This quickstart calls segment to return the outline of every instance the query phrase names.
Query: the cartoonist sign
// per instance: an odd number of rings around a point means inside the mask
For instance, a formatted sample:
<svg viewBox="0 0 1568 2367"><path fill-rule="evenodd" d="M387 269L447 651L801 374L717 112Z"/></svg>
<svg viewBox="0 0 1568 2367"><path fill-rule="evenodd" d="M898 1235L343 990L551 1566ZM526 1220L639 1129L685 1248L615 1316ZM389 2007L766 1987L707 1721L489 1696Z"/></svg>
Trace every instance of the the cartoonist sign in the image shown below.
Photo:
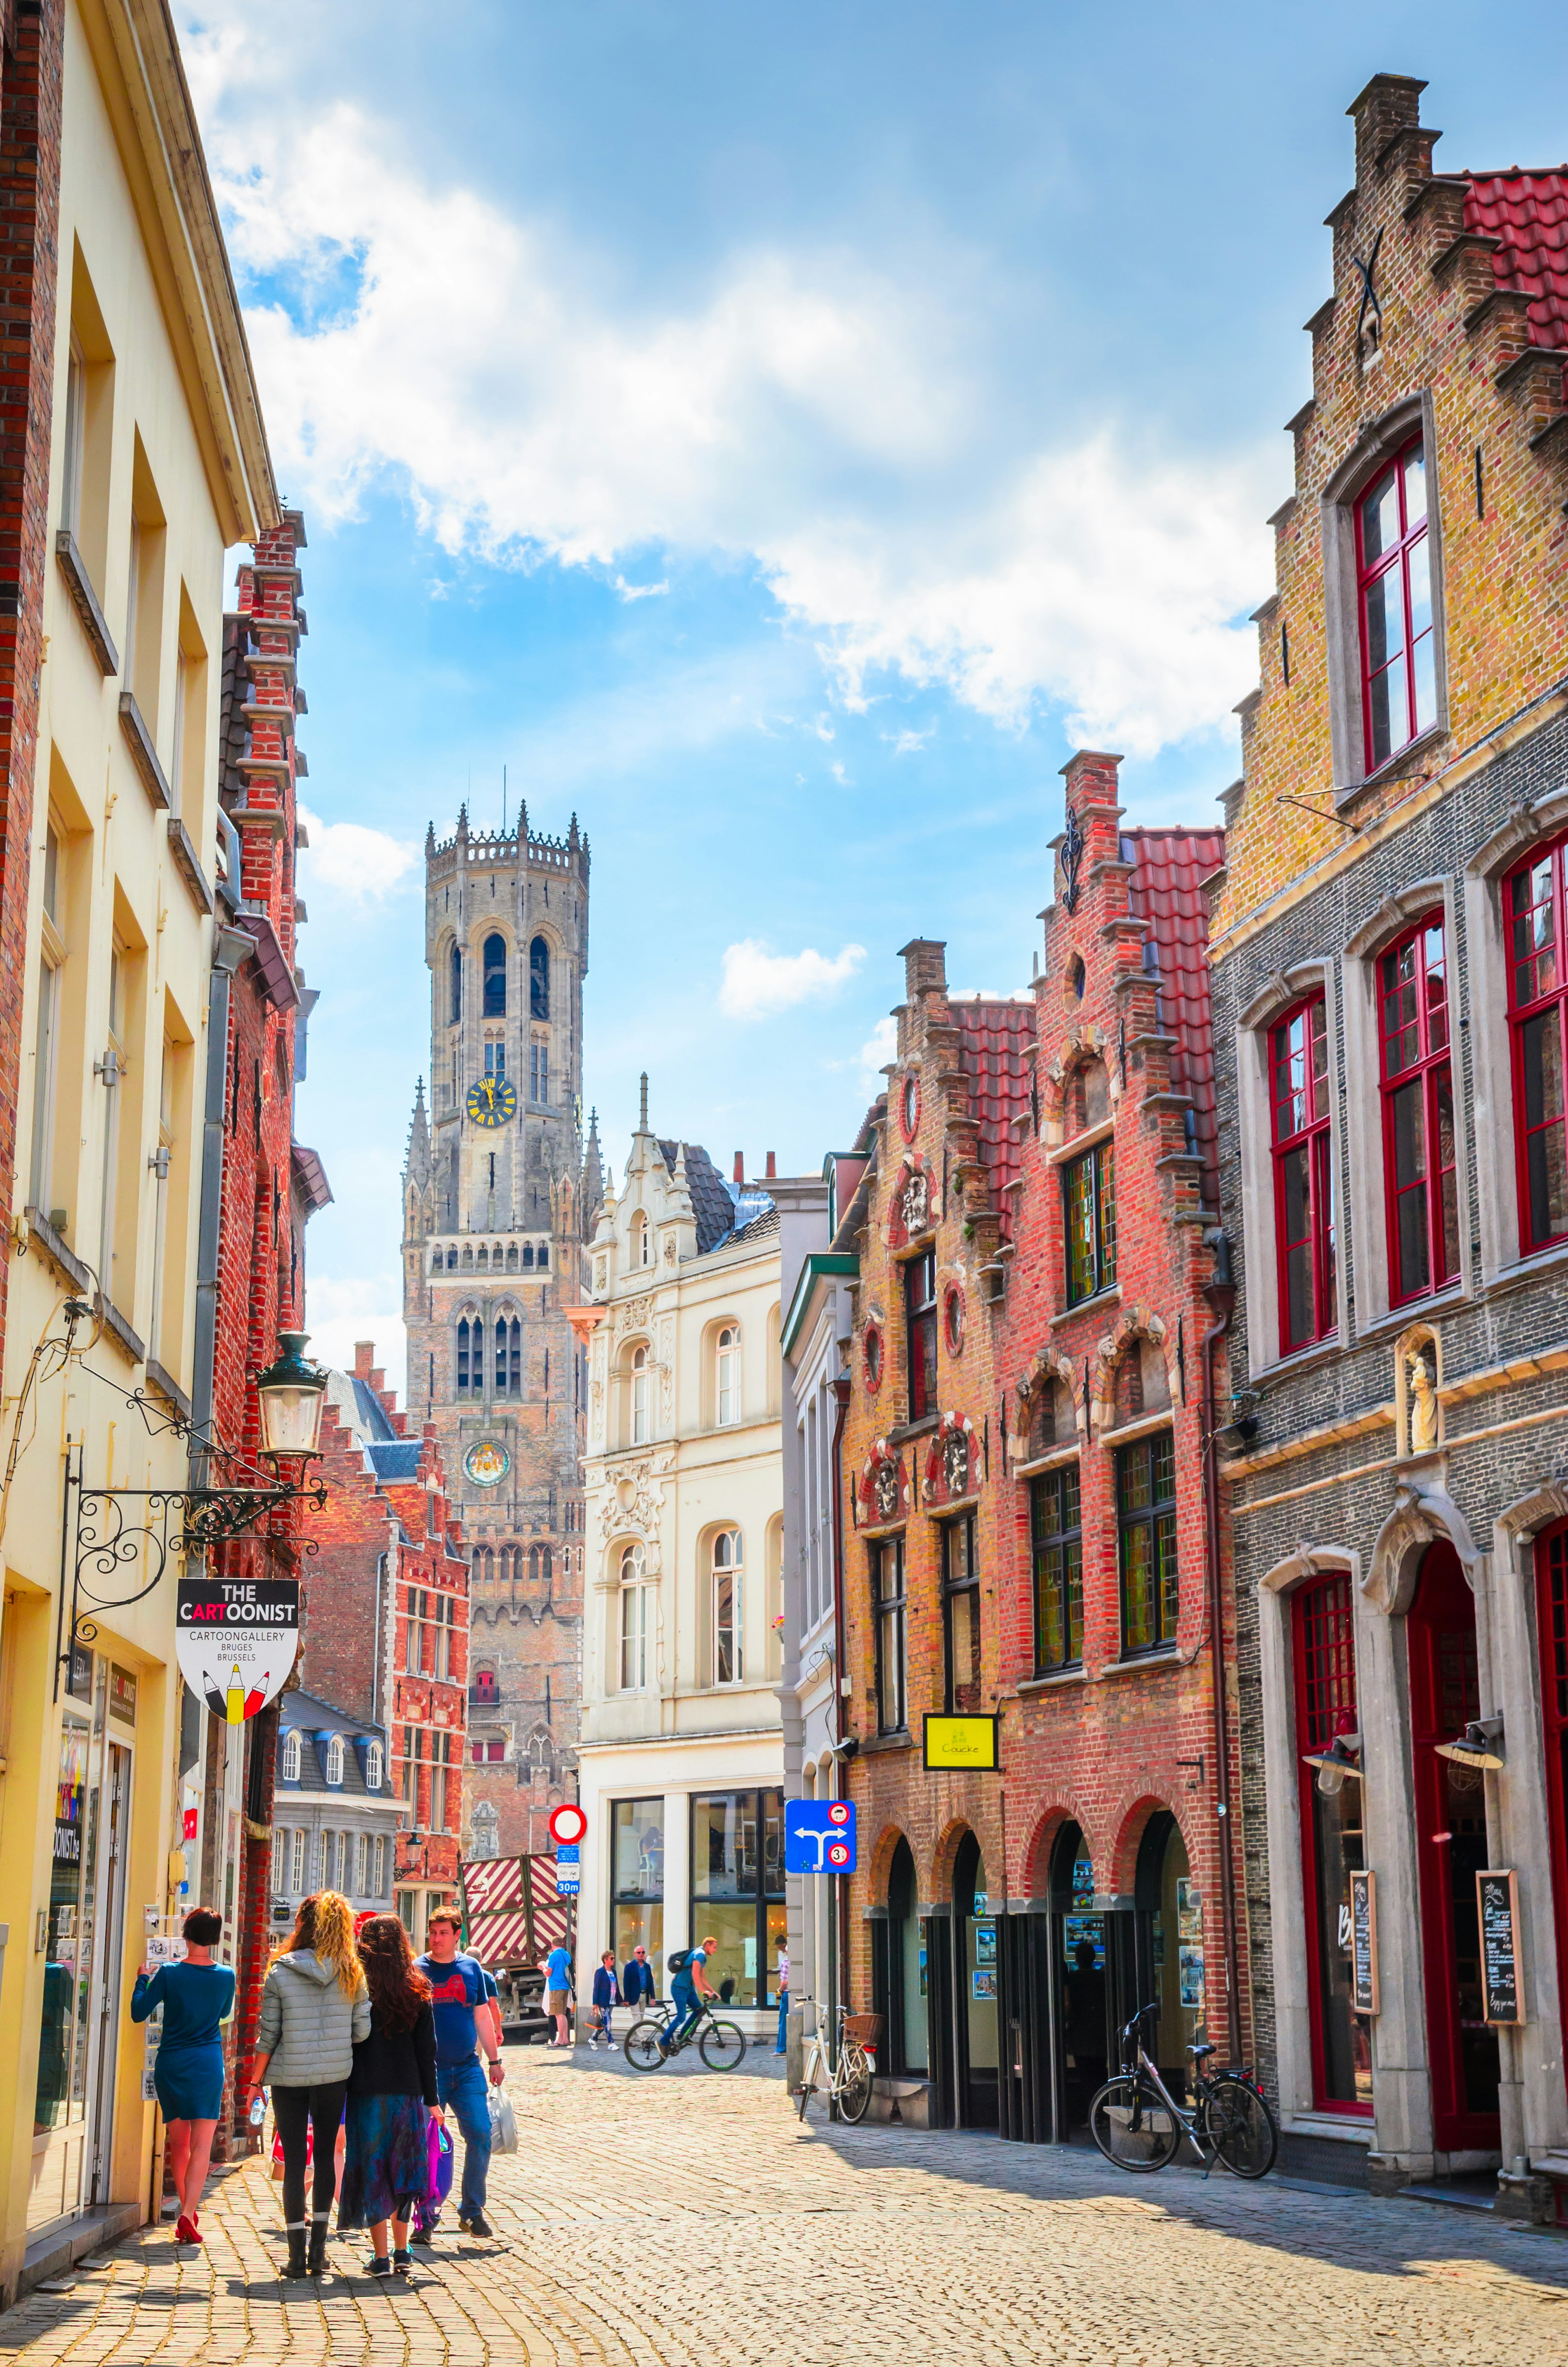
<svg viewBox="0 0 1568 2367"><path fill-rule="evenodd" d="M241 1725L278 1694L293 1667L300 1641L300 1586L297 1580L272 1578L246 1580L192 1575L179 1580L176 1591L176 1656L185 1682L212 1713L231 1725Z"/></svg>

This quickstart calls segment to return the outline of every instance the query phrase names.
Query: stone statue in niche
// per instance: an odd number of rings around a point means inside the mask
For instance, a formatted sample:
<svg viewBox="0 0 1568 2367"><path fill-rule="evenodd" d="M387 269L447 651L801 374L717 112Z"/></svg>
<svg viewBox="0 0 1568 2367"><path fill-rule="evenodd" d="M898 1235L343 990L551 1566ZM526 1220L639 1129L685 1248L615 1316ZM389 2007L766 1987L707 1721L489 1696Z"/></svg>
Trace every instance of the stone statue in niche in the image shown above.
<svg viewBox="0 0 1568 2367"><path fill-rule="evenodd" d="M898 1510L898 1466L891 1461L883 1461L877 1466L874 1477L874 1491L878 1518L881 1521L890 1521L895 1517Z"/></svg>
<svg viewBox="0 0 1568 2367"><path fill-rule="evenodd" d="M925 1230L928 1221L930 1184L926 1171L916 1169L910 1175L903 1193L903 1222L906 1234L912 1237Z"/></svg>
<svg viewBox="0 0 1568 2367"><path fill-rule="evenodd" d="M1433 1373L1425 1351L1417 1348L1409 1356L1406 1368L1409 1392L1409 1453L1418 1455L1433 1451L1438 1444L1438 1406Z"/></svg>
<svg viewBox="0 0 1568 2367"><path fill-rule="evenodd" d="M943 1469L946 1490L950 1499L961 1497L968 1492L971 1455L968 1433L959 1429L949 1433L943 1444Z"/></svg>

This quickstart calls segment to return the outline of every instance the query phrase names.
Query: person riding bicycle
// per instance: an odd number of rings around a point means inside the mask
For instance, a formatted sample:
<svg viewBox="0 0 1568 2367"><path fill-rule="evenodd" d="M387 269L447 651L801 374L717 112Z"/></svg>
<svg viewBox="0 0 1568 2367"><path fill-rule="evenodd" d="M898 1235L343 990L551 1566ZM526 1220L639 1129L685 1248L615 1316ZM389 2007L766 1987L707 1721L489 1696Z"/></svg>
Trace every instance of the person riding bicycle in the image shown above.
<svg viewBox="0 0 1568 2367"><path fill-rule="evenodd" d="M687 1953L672 1979L671 1995L677 2010L676 2019L659 2043L661 2054L667 2058L673 2048L684 2040L700 2019L705 2003L716 2000L718 1993L708 1981L704 1966L718 1948L717 1937L710 1935Z"/></svg>

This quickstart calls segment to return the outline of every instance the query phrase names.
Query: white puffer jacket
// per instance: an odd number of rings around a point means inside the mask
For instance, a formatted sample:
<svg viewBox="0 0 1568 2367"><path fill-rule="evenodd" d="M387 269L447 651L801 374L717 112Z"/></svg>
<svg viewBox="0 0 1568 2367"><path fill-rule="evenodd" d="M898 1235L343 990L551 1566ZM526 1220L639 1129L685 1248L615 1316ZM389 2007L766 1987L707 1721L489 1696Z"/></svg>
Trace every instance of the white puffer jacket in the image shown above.
<svg viewBox="0 0 1568 2367"><path fill-rule="evenodd" d="M312 1953L296 1951L279 1957L269 1969L263 1989L257 2026L257 2050L270 2056L267 2075L267 2084L307 2089L347 2078L353 2066L353 2045L370 2035L370 2005L362 1974L352 2001L345 1995L335 1968Z"/></svg>

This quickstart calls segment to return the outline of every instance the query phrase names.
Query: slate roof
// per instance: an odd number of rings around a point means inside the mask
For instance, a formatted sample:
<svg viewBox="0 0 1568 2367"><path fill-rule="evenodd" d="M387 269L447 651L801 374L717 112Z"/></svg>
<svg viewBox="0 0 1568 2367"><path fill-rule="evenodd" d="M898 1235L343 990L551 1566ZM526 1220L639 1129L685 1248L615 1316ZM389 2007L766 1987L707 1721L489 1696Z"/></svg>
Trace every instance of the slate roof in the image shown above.
<svg viewBox="0 0 1568 2367"><path fill-rule="evenodd" d="M761 1212L737 1227L724 1246L744 1245L748 1247L758 1246L769 1238L775 1238L779 1234L780 1221L778 1208L770 1204Z"/></svg>
<svg viewBox="0 0 1568 2367"><path fill-rule="evenodd" d="M417 1480L422 1442L418 1439L386 1441L376 1440L367 1444L366 1451L378 1478L388 1482Z"/></svg>
<svg viewBox="0 0 1568 2367"><path fill-rule="evenodd" d="M279 1797L303 1791L331 1791L335 1797L360 1798L378 1805L391 1804L393 1796L384 1729L362 1726L336 1706L298 1689L284 1694L281 1700L277 1787ZM336 1734L345 1739L344 1779L341 1786L327 1786L324 1741L319 1743L316 1736ZM281 1739L290 1730L299 1730L301 1743L301 1774L299 1784L287 1783L282 1776ZM365 1784L363 1746L372 1739L382 1742L383 1784L380 1791L371 1792Z"/></svg>
<svg viewBox="0 0 1568 2367"><path fill-rule="evenodd" d="M696 1225L698 1254L704 1254L720 1245L734 1229L735 1205L720 1173L701 1145L659 1139L659 1148L669 1173L674 1176L680 1150L685 1148L687 1181Z"/></svg>
<svg viewBox="0 0 1568 2367"><path fill-rule="evenodd" d="M1493 259L1498 288L1528 295L1531 343L1550 350L1568 351L1568 164L1561 167L1465 175L1464 221L1466 231L1500 240L1502 245Z"/></svg>
<svg viewBox="0 0 1568 2367"><path fill-rule="evenodd" d="M949 1002L951 1015L960 1031L960 1066L971 1081L971 1105L977 1118L981 1154L991 1180L991 1205L1000 1212L1002 1239L1011 1238L1016 1195L1006 1188L1022 1175L1022 1137L1013 1122L1029 1106L1029 1056L1036 1041L1034 1003L959 999Z"/></svg>
<svg viewBox="0 0 1568 2367"><path fill-rule="evenodd" d="M360 1375L345 1373L342 1376L349 1385L369 1442L392 1442L397 1440L398 1434L378 1394Z"/></svg>
<svg viewBox="0 0 1568 2367"><path fill-rule="evenodd" d="M1224 832L1174 829L1135 829L1123 833L1123 856L1134 866L1128 884L1131 911L1148 923L1145 962L1151 944L1157 965L1161 1012L1166 1031L1177 1040L1171 1055L1172 1090L1192 1096L1197 1143L1210 1179L1218 1172L1210 974L1207 961L1208 912L1200 883L1224 862Z"/></svg>

